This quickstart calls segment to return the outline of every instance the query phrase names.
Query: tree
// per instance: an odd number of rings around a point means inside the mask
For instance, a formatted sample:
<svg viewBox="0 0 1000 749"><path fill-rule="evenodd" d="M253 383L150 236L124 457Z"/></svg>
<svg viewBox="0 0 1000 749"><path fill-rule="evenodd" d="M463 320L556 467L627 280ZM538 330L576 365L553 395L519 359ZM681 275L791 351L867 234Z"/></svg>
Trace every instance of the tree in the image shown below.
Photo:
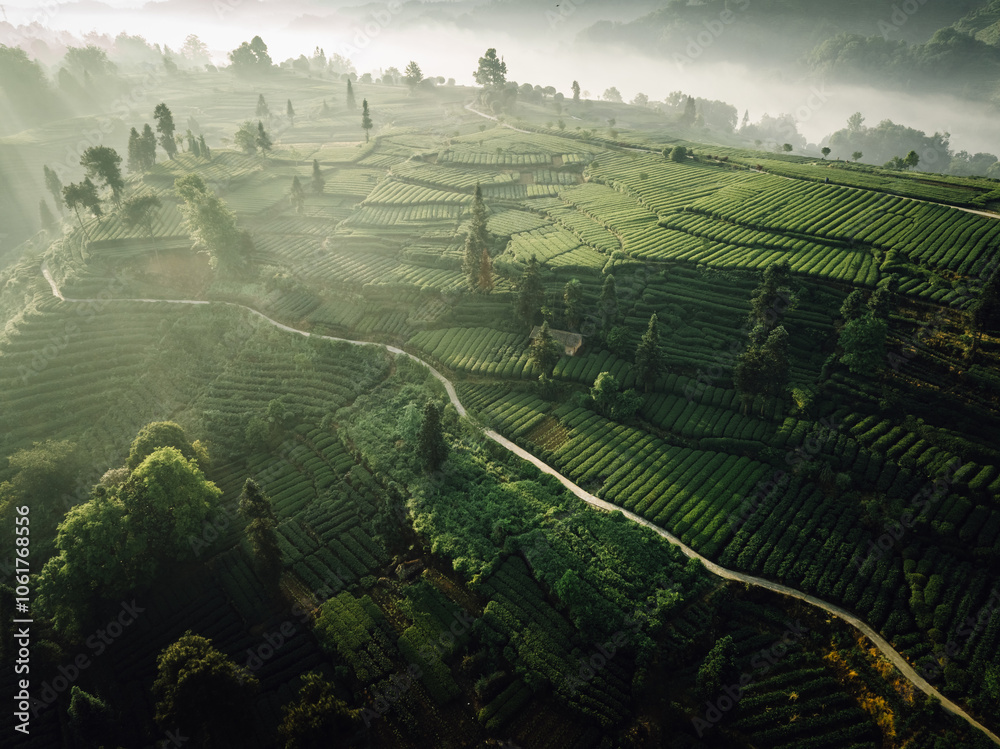
<svg viewBox="0 0 1000 749"><path fill-rule="evenodd" d="M255 76L270 72L272 65L272 61L267 51L267 46L259 36L255 36L249 43L243 42L239 47L228 54L234 74L243 77Z"/></svg>
<svg viewBox="0 0 1000 749"><path fill-rule="evenodd" d="M862 131L865 118L860 112L856 112L849 117L847 123L847 129L853 133L858 133Z"/></svg>
<svg viewBox="0 0 1000 749"><path fill-rule="evenodd" d="M474 192L469 230L466 239L463 260L463 271L470 289L475 289L479 287L480 276L482 268L482 255L484 251L488 254L489 244L489 237L487 227L487 211L483 198L481 187L477 182Z"/></svg>
<svg viewBox="0 0 1000 749"><path fill-rule="evenodd" d="M888 327L888 323L869 312L843 325L840 333L839 344L843 351L839 361L844 364L855 374L877 374L883 369L886 361L885 344Z"/></svg>
<svg viewBox="0 0 1000 749"><path fill-rule="evenodd" d="M762 394L773 397L783 397L787 388L789 372L788 352L789 348L787 329L780 325L769 333L767 338L762 347L763 360L766 367L766 376L763 383Z"/></svg>
<svg viewBox="0 0 1000 749"><path fill-rule="evenodd" d="M419 85L423 79L422 71L417 63L411 60L405 69L403 78L407 86L409 86L411 90L415 89L417 85Z"/></svg>
<svg viewBox="0 0 1000 749"><path fill-rule="evenodd" d="M523 272L518 287L517 304L516 308L517 316L527 327L531 328L537 323L541 308L545 301L545 291L541 280L540 271L536 258L533 254L529 259Z"/></svg>
<svg viewBox="0 0 1000 749"><path fill-rule="evenodd" d="M269 118L270 116L269 108L264 98L263 94L259 94L254 115L259 119Z"/></svg>
<svg viewBox="0 0 1000 749"><path fill-rule="evenodd" d="M151 240L154 240L153 222L162 203L159 197L153 193L143 195L132 195L124 200L121 207L121 219L124 226L130 230L139 227L143 228Z"/></svg>
<svg viewBox="0 0 1000 749"><path fill-rule="evenodd" d="M689 127L693 125L697 116L697 108L696 101L692 96L687 96L685 103L685 109L680 119L680 123L685 126Z"/></svg>
<svg viewBox="0 0 1000 749"><path fill-rule="evenodd" d="M210 62L207 45L195 34L189 34L186 38L180 52L184 58L191 63L198 66L206 64Z"/></svg>
<svg viewBox="0 0 1000 749"><path fill-rule="evenodd" d="M207 160L210 160L211 158L210 150L205 141L204 135L200 135L198 140L200 148L201 156Z"/></svg>
<svg viewBox="0 0 1000 749"><path fill-rule="evenodd" d="M567 327L572 330L578 328L581 322L583 302L583 287L579 279L573 278L565 284L563 295L564 311Z"/></svg>
<svg viewBox="0 0 1000 749"><path fill-rule="evenodd" d="M138 467L144 460L156 450L163 447L172 447L176 449L187 459L196 459L196 452L183 429L178 423L171 421L158 421L149 423L140 429L130 446L129 454L125 463L126 468L131 471Z"/></svg>
<svg viewBox="0 0 1000 749"><path fill-rule="evenodd" d="M912 169L917 167L920 161L919 155L912 149L907 155L904 160L904 162L907 168Z"/></svg>
<svg viewBox="0 0 1000 749"><path fill-rule="evenodd" d="M575 103L580 101L580 86L578 82L574 80L571 87L572 93L572 99Z"/></svg>
<svg viewBox="0 0 1000 749"><path fill-rule="evenodd" d="M247 478L239 500L239 513L249 521L245 531L254 557L262 578L269 587L276 588L280 580L282 558L276 529L277 519L270 500L253 479Z"/></svg>
<svg viewBox="0 0 1000 749"><path fill-rule="evenodd" d="M529 359L541 372L545 377L551 377L555 366L563 354L562 346L550 335L548 322L543 322L541 328L529 347Z"/></svg>
<svg viewBox="0 0 1000 749"><path fill-rule="evenodd" d="M480 258L479 269L477 277L477 287L479 291L485 294L489 293L494 289L493 270L492 260L488 250L484 249L480 254Z"/></svg>
<svg viewBox="0 0 1000 749"><path fill-rule="evenodd" d="M610 372L601 372L597 377L590 391L590 396L599 412L608 418L619 421L624 421L630 419L642 404L642 396L632 389L621 393L619 381Z"/></svg>
<svg viewBox="0 0 1000 749"><path fill-rule="evenodd" d="M782 150L787 153L793 152L793 148L792 144L788 143L784 143L782 146Z"/></svg>
<svg viewBox="0 0 1000 749"><path fill-rule="evenodd" d="M687 159L688 153L686 147L679 145L674 147L670 151L670 157L673 162L683 162Z"/></svg>
<svg viewBox="0 0 1000 749"><path fill-rule="evenodd" d="M143 158L142 162L146 170L150 169L155 165L156 159L156 150L157 142L155 134L149 124L144 124L143 131L141 137L141 143Z"/></svg>
<svg viewBox="0 0 1000 749"><path fill-rule="evenodd" d="M66 205L75 212L85 236L89 239L89 235L86 230L79 212L80 207L90 211L99 221L102 214L100 206L100 198L96 187L88 176L82 183L71 183L63 188L63 197Z"/></svg>
<svg viewBox="0 0 1000 749"><path fill-rule="evenodd" d="M636 94L631 103L636 106L643 107L648 106L649 99L647 95L641 92Z"/></svg>
<svg viewBox="0 0 1000 749"><path fill-rule="evenodd" d="M649 392L661 374L664 363L663 354L660 346L657 314L653 313L650 318L647 330L643 335L637 347L635 355L636 381L643 384L645 391Z"/></svg>
<svg viewBox="0 0 1000 749"><path fill-rule="evenodd" d="M157 675L152 688L155 705L155 720L162 730L175 729L192 740L195 747L240 745L252 723L249 719L254 696L260 688L257 678L239 666L212 645L212 641L189 630L174 643L165 648L157 658Z"/></svg>
<svg viewBox="0 0 1000 749"><path fill-rule="evenodd" d="M611 325L617 321L619 314L619 309L615 278L612 274L608 274L603 284L599 299L599 311L601 319L602 329L607 330Z"/></svg>
<svg viewBox="0 0 1000 749"><path fill-rule="evenodd" d="M476 83L484 87L499 90L505 85L507 69L505 62L497 57L496 48L489 48L483 57L479 57L477 70L473 74Z"/></svg>
<svg viewBox="0 0 1000 749"><path fill-rule="evenodd" d="M142 141L142 137L135 127L131 127L127 151L127 167L130 173L136 174L145 171L145 153Z"/></svg>
<svg viewBox="0 0 1000 749"><path fill-rule="evenodd" d="M601 98L608 102L617 103L622 103L622 95L616 87L612 86L605 90Z"/></svg>
<svg viewBox="0 0 1000 749"><path fill-rule="evenodd" d="M186 458L175 446L158 447L136 467L117 494L126 513L125 528L141 549L134 557L152 569L151 576L161 561L173 561L190 550L188 538L200 533L205 519L216 506L222 492L211 482L206 479L196 460Z"/></svg>
<svg viewBox="0 0 1000 749"><path fill-rule="evenodd" d="M367 99L363 99L361 126L365 133L365 142L369 143L369 131L373 128L373 124L370 115Z"/></svg>
<svg viewBox="0 0 1000 749"><path fill-rule="evenodd" d="M887 320L894 301L893 294L887 286L879 286L872 294L868 301L868 309L879 319Z"/></svg>
<svg viewBox="0 0 1000 749"><path fill-rule="evenodd" d="M175 126L171 112L165 103L159 103L154 110L154 118L156 122L156 129L160 134L159 143L172 161L177 151L176 143L174 139Z"/></svg>
<svg viewBox="0 0 1000 749"><path fill-rule="evenodd" d="M69 725L82 744L87 747L96 747L100 745L111 745L116 727L112 712L104 701L73 684L71 691L71 698L68 710Z"/></svg>
<svg viewBox="0 0 1000 749"><path fill-rule="evenodd" d="M294 127L294 123L295 113L292 103L290 99L288 99L286 105L286 115L290 122L292 127Z"/></svg>
<svg viewBox="0 0 1000 749"><path fill-rule="evenodd" d="M61 211L64 199L62 183L55 171L44 165L43 169L45 185L53 197L56 205Z"/></svg>
<svg viewBox="0 0 1000 749"><path fill-rule="evenodd" d="M252 155L256 153L258 147L257 142L257 129L250 120L243 122L234 135L233 144L248 155Z"/></svg>
<svg viewBox="0 0 1000 749"><path fill-rule="evenodd" d="M725 687L739 679L738 666L736 658L736 649L732 637L727 635L717 641L706 656L698 670L696 678L696 689L700 698L711 700Z"/></svg>
<svg viewBox="0 0 1000 749"><path fill-rule="evenodd" d="M347 83L346 102L346 106L348 110L352 110L356 109L356 102L353 91L351 81L348 77Z"/></svg>
<svg viewBox="0 0 1000 749"><path fill-rule="evenodd" d="M123 158L112 148L104 146L94 146L87 148L83 153L79 163L84 167L88 177L99 179L112 190L113 199L116 205L120 205L120 198L125 186L124 180L121 174L120 165Z"/></svg>
<svg viewBox="0 0 1000 749"><path fill-rule="evenodd" d="M448 455L448 447L445 441L441 421L441 409L436 402L428 400L424 406L423 417L418 438L418 456L423 469L427 472L437 471L441 467Z"/></svg>
<svg viewBox="0 0 1000 749"><path fill-rule="evenodd" d="M969 327L973 336L973 340L969 355L970 361L974 361L983 332L988 329L995 328L1000 317L1000 270L995 266L970 308L969 313L970 318Z"/></svg>
<svg viewBox="0 0 1000 749"><path fill-rule="evenodd" d="M253 245L248 233L238 229L235 215L222 200L209 189L198 175L190 174L175 181L175 192L185 202L179 207L185 219L185 226L193 241L196 249L202 249L208 252L213 268L220 264L241 270L249 267Z"/></svg>
<svg viewBox="0 0 1000 749"><path fill-rule="evenodd" d="M58 225L58 223L48 206L47 202L44 198L39 201L39 213L41 228L47 232L52 232Z"/></svg>
<svg viewBox="0 0 1000 749"><path fill-rule="evenodd" d="M766 333L780 321L784 312L794 303L794 296L790 290L791 276L790 269L786 260L770 264L765 270L761 284L755 290L751 299L751 309L749 317L750 326L763 325Z"/></svg>
<svg viewBox="0 0 1000 749"><path fill-rule="evenodd" d="M829 156L832 151L829 147L824 147L820 150L824 160Z"/></svg>
<svg viewBox="0 0 1000 749"><path fill-rule="evenodd" d="M360 712L351 709L335 696L333 685L328 682L317 672L308 672L301 676L301 685L296 702L282 706L283 717L278 729L278 733L285 749L329 749L359 730Z"/></svg>
<svg viewBox="0 0 1000 749"><path fill-rule="evenodd" d="M864 312L866 304L865 293L860 290L853 290L846 298L840 309L840 315L847 323L861 316Z"/></svg>
<svg viewBox="0 0 1000 749"><path fill-rule="evenodd" d="M313 167L311 185L313 191L318 194L322 194L325 186L325 182L321 172L319 163L317 159L313 159Z"/></svg>
<svg viewBox="0 0 1000 749"><path fill-rule="evenodd" d="M855 163L862 158L863 158L864 155L862 151L856 151L852 153L852 158Z"/></svg>
<svg viewBox="0 0 1000 749"><path fill-rule="evenodd" d="M305 192L297 175L293 177L293 179L290 194L290 200L295 205L297 213L302 214L304 210Z"/></svg>
<svg viewBox="0 0 1000 749"><path fill-rule="evenodd" d="M257 127L257 132L255 138L255 144L261 151L262 155L266 155L272 148L272 142L263 125L262 121L258 120Z"/></svg>

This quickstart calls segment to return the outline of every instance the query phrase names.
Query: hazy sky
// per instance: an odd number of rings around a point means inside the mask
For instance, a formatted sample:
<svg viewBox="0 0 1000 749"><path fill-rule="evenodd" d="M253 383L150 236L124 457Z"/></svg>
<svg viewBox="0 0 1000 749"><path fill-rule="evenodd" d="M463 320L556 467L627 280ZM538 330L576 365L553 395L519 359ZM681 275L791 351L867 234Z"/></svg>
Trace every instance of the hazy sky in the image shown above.
<svg viewBox="0 0 1000 749"><path fill-rule="evenodd" d="M628 51L593 53L572 44L576 31L595 17L625 17L623 5L577 0L576 11L561 21L553 22L552 4L540 4L521 14L517 24L525 30L518 38L488 30L471 33L446 21L414 27L388 12L339 15L331 6L349 3L318 3L312 0L261 3L257 0L172 0L154 5L124 0L96 3L88 0L72 3L3 3L9 22L17 24L35 20L48 27L80 35L92 31L113 36L123 30L177 49L189 33L196 33L220 60L242 41L261 34L275 62L310 52L316 46L351 57L359 73L392 66L402 69L411 58L419 62L426 75L442 75L470 85L476 61L487 47L495 47L506 58L509 79L554 87L568 94L570 82L575 79L595 98L614 84L628 100L640 90L656 101L675 90L735 104L741 115L747 108L754 122L764 114L793 113L801 131L812 144L844 125L850 113L861 111L871 126L886 118L929 132L950 131L954 150L1000 152L1000 139L992 113L944 96L919 96L837 86L819 87L758 78L736 65L679 65L668 52L667 58L654 59Z"/></svg>

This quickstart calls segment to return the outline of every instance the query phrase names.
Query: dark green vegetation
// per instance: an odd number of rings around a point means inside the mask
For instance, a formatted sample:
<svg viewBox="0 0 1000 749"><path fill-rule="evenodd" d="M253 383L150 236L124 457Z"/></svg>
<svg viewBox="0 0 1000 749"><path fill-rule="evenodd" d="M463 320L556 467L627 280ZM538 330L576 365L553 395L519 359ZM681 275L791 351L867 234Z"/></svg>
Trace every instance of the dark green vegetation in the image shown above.
<svg viewBox="0 0 1000 749"><path fill-rule="evenodd" d="M158 91L178 122L195 109L213 150L182 148L127 177L120 214L110 184L97 188L107 214L64 221L66 232L2 271L0 357L0 524L8 535L14 506L31 504L38 591L40 682L83 652L90 664L36 719L32 746L55 746L72 730L115 747L151 744L176 728L191 733L191 745L296 746L357 735L379 746L474 746L508 739L522 746L624 746L975 746L984 739L926 702L849 630L808 608L715 579L658 536L620 516L588 509L557 482L486 439L471 420L459 419L438 381L406 357L282 331L235 306L113 300L146 297L240 302L300 330L399 345L442 368L473 415L603 498L639 513L724 565L780 581L856 611L947 693L992 727L998 725L1000 621L989 606L1000 549L996 302L995 261L1000 222L938 203L992 202L983 185L776 157L765 166L793 179L743 169L757 157L631 126L629 106L566 104L591 129L612 109L623 140L649 150L627 152L608 140L544 127L551 104L517 103L525 134L497 127L463 108L473 91L355 83L350 95L370 104L371 141L361 142L361 112L348 108L342 82L285 72L251 85L206 72L213 84ZM223 146L251 116L271 147L248 154ZM141 609L113 643L89 642L125 605ZM260 100L295 102L295 121L266 123ZM861 368L857 341L882 335L886 358ZM157 196L149 221L124 220L135 195ZM94 302L59 302L39 273L43 259L65 296ZM61 574L60 595L92 601L90 610L49 594L42 582ZM100 587L88 590L79 570L98 569ZM528 333L544 323L547 340L532 348ZM204 711L206 692L224 694L215 711ZM747 675L738 707L724 703Z"/></svg>

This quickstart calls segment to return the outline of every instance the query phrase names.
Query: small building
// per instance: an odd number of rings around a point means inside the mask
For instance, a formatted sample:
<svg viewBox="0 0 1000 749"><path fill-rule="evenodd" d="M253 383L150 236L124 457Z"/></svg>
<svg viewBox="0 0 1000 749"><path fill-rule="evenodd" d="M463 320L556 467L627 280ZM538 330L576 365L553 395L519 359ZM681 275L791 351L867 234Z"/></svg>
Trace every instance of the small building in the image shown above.
<svg viewBox="0 0 1000 749"><path fill-rule="evenodd" d="M567 331L553 329L549 328L549 333L554 340L564 347L565 354L569 356L574 356L583 344L583 335ZM534 326L530 334L530 339L533 340L537 337L541 329L540 326Z"/></svg>

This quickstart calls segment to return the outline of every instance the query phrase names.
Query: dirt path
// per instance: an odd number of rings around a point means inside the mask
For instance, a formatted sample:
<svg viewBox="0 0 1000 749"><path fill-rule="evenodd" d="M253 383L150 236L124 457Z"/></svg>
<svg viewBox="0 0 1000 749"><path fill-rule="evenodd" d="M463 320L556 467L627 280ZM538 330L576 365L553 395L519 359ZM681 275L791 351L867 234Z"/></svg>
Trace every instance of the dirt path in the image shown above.
<svg viewBox="0 0 1000 749"><path fill-rule="evenodd" d="M678 548L690 558L699 560L708 571L724 579L746 583L800 600L822 609L846 622L862 633L919 690L938 699L943 707L985 734L1000 747L1000 738L965 712L961 707L941 694L928 682L870 626L855 615L835 605L789 587L775 582L725 568L699 554L672 534L643 517L599 498L583 489L546 463L493 430L484 428L483 432L489 438L558 480L577 497L593 506L604 510L620 512L631 520L652 530ZM245 310L281 330L299 335L355 345L381 347L394 354L404 355L427 369L444 387L452 404L460 416L467 416L467 411L459 400L453 384L435 368L420 358L391 345L308 333L278 322L247 306L231 302L214 302L198 300L169 300L142 298L127 298L111 300L67 298L62 295L46 264L42 262L41 271L55 297L66 303L88 303L116 301L202 305L227 305Z"/></svg>

